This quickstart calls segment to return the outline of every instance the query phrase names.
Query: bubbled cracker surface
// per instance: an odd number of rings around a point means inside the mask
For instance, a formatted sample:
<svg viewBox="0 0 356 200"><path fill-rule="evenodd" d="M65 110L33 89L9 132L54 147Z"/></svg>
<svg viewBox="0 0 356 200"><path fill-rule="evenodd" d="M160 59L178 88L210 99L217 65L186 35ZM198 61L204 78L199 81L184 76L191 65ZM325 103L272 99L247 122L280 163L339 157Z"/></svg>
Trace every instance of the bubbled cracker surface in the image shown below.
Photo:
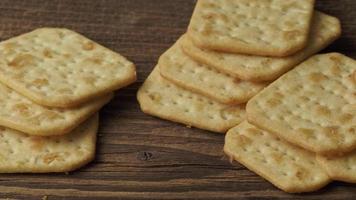
<svg viewBox="0 0 356 200"><path fill-rule="evenodd" d="M268 57L249 55L225 53L201 48L193 44L193 42L187 37L182 40L182 47L185 52L186 53L193 58L201 62L209 65L232 76L245 80L255 80L259 81L264 80L273 80L305 59L324 48L340 36L341 30L340 23L337 18L316 11L314 15L311 29L310 38L306 47L306 48L291 56L279 58L275 57Z"/></svg>
<svg viewBox="0 0 356 200"><path fill-rule="evenodd" d="M9 127L13 129L33 135L38 135L47 136L55 134L59 135L68 133L83 121L96 112L111 99L112 95L108 95L74 108L51 108L42 106L34 103L20 94L4 85L0 83L0 126Z"/></svg>
<svg viewBox="0 0 356 200"><path fill-rule="evenodd" d="M148 114L156 116L165 119L195 127L216 132L221 132L223 133L230 128L237 125L243 120L244 120L245 114L244 106L231 106L222 104L212 100L203 96L181 88L166 80L160 76L159 66L156 66L143 85L139 90L137 95L142 111Z"/></svg>
<svg viewBox="0 0 356 200"><path fill-rule="evenodd" d="M310 153L303 149L286 142L280 139L268 132L254 126L245 121L236 127L228 131L225 140L224 150L231 158L236 160L248 168L266 179L281 189L287 192L307 192L316 190L324 186L330 181L328 177L316 160L314 154Z"/></svg>
<svg viewBox="0 0 356 200"><path fill-rule="evenodd" d="M291 142L299 145L311 151L323 154L338 154L351 151L356 148L356 82L355 78L356 68L356 61L338 53L332 53L328 54L318 55L311 58L283 76L253 98L247 105L248 121L270 131Z"/></svg>
<svg viewBox="0 0 356 200"><path fill-rule="evenodd" d="M98 116L96 115L79 126L69 134L64 136L41 137L35 136L31 136L11 129L0 127L0 173L37 173L60 172L65 172L74 170L89 162L93 159L95 150L96 133L98 125Z"/></svg>
<svg viewBox="0 0 356 200"><path fill-rule="evenodd" d="M318 156L318 160L319 162L325 169L328 173L330 177L334 180L342 181L347 182L356 183L356 151L350 153L343 156L329 157L322 156Z"/></svg>
<svg viewBox="0 0 356 200"><path fill-rule="evenodd" d="M292 54L304 47L308 38L310 23L313 14L314 0L218 0L199 0L196 7L191 20L188 33L198 45L208 48L213 49L238 53L258 55L283 56Z"/></svg>
<svg viewBox="0 0 356 200"><path fill-rule="evenodd" d="M120 55L92 41L77 33L66 29L52 28L42 28L31 32L8 40L0 43L0 81L16 90L39 104L55 107L64 107L77 105L95 97L99 95L103 95L128 84L135 80L135 69L132 63Z"/></svg>
<svg viewBox="0 0 356 200"><path fill-rule="evenodd" d="M185 55L180 46L182 41L185 36L182 36L171 48L160 57L159 63L161 75L179 85L183 87L214 99L222 103L231 104L245 103L253 96L255 95L267 85L266 83L256 83L244 81L231 77L229 74L223 73L207 65L196 62L186 55Z"/></svg>

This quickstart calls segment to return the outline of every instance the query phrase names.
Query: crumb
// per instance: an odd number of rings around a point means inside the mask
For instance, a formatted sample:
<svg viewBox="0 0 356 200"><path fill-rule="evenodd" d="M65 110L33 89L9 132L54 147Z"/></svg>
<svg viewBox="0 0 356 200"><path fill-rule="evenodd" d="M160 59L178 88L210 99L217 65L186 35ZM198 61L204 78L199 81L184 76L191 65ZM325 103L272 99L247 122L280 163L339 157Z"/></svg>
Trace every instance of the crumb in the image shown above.
<svg viewBox="0 0 356 200"><path fill-rule="evenodd" d="M44 196L43 195L42 200L48 200L48 196L46 196L48 195Z"/></svg>

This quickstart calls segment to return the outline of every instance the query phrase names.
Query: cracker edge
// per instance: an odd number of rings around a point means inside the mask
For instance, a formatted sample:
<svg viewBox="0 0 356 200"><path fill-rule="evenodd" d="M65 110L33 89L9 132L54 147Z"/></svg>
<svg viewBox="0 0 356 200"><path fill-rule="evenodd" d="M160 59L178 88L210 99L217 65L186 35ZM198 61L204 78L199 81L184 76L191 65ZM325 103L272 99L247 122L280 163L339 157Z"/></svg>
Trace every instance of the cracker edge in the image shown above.
<svg viewBox="0 0 356 200"><path fill-rule="evenodd" d="M327 173L330 178L336 181L341 181L351 183L356 183L356 176L353 178L351 178L348 174L341 171L335 171L335 169L334 168L329 166L329 165L326 160L325 162L326 157L325 157L321 155L317 155L317 161L323 168ZM347 156L346 154L345 156ZM355 152L356 154L356 151Z"/></svg>
<svg viewBox="0 0 356 200"><path fill-rule="evenodd" d="M236 70L224 70L220 69L219 65L223 63L221 63L217 64L203 59L201 55L197 55L196 53L192 53L193 51L184 46L187 46L182 44L182 48L185 53L195 60L201 63L203 63L211 66L219 70L224 71L232 76L233 76L242 80L251 81L261 82L262 81L272 81L276 79L280 76L287 72L308 58L303 58L296 62L290 62L284 65L289 65L291 66L280 71L264 73L264 72L260 73L256 73L256 71L246 70L234 69ZM333 18L337 23L338 28L338 32L332 37L329 38L329 40L326 40L319 50L316 50L311 53L308 57L309 57L318 52L324 49L331 44L341 36L342 32L341 23L339 19L333 16L326 14L322 12L317 11L315 11L323 14ZM192 40L190 36L186 35L188 40ZM193 41L191 42L195 45L196 45ZM202 48L198 46L197 44L197 48Z"/></svg>
<svg viewBox="0 0 356 200"><path fill-rule="evenodd" d="M259 170L253 166L248 164L248 163L243 161L243 159L240 159L236 156L234 156L234 153L230 152L229 151L228 147L226 146L226 142L228 138L230 133L228 132L237 127L234 127L227 132L225 138L224 146L223 150L224 152L229 158L232 162L234 160L238 162L248 169L250 171L255 173L261 177L269 182L276 187L288 193L296 193L313 192L318 190L329 184L329 183L333 181L330 179L323 184L317 185L314 186L316 187L310 187L307 191L303 188L298 188L291 186L285 186L274 182L273 178L270 177L268 173L264 173L263 171Z"/></svg>
<svg viewBox="0 0 356 200"><path fill-rule="evenodd" d="M205 90L198 89L194 87L189 86L182 81L178 80L176 80L168 76L163 72L161 72L165 70L163 70L160 72L162 77L163 77L171 82L172 82L180 87L184 88L185 90L189 90L193 92L207 97L208 98L210 98L215 101L219 102L223 104L230 105L232 106L246 103L246 102L258 93L257 91L256 94L249 93L251 94L245 96L242 98L232 98L234 97L229 98L226 96L218 95L221 97L217 97L209 93L204 91ZM264 88L262 87L260 90L261 90Z"/></svg>
<svg viewBox="0 0 356 200"><path fill-rule="evenodd" d="M114 96L113 92L108 95L103 97L99 100L103 102L102 103L97 105L98 106L94 108L89 112L82 116L77 118L77 119L70 121L70 125L68 126L63 126L63 124L59 124L58 126L50 128L37 128L37 129L32 126L31 127L25 126L15 123L14 123L10 120L4 120L0 118L0 124L4 124L2 126L8 127L34 136L44 136L42 137L53 136L64 135L69 133L73 130L80 124L82 123L89 118L112 99Z"/></svg>
<svg viewBox="0 0 356 200"><path fill-rule="evenodd" d="M211 93L207 92L204 90L190 85L185 83L184 81L173 78L172 77L167 74L169 74L164 66L168 66L168 65L165 58L164 60L163 55L159 58L159 63L158 65L160 69L160 73L162 77L171 82L186 90L189 90L195 93L197 93L212 99L223 104L232 105L236 105L245 103L254 96L265 87L269 84L265 83L257 83L261 85L261 86L259 91L255 93L248 92L247 91L245 96L237 98L232 96L218 95L211 95ZM181 44L175 44L173 45L178 45L183 49ZM222 70L216 69L217 71L221 71ZM240 81L244 81L245 80L238 80ZM192 61L196 62L194 59ZM192 59L191 57L187 55L189 57ZM226 72L221 72L224 73Z"/></svg>
<svg viewBox="0 0 356 200"><path fill-rule="evenodd" d="M301 146L303 148L316 153L320 155L324 155L335 156L346 154L353 151L356 147L356 141L354 145L350 145L342 149L339 147L327 150L321 150L312 145L307 145L299 141L294 141L292 134L284 135L286 134L279 134L282 132L287 132L291 133L292 132L288 129L281 128L272 123L264 118L260 118L257 110L256 110L254 105L251 105L254 99L259 97L259 95L255 95L246 105L246 117L248 122L257 127L261 129L266 130L291 143L297 146ZM306 62L311 59L317 56L340 55L348 58L353 60L353 58L348 57L343 54L336 52L331 52L333 53L318 54L311 57L304 62ZM262 91L259 94L270 87L276 83L274 82L268 86ZM286 75L286 74L280 77L280 78Z"/></svg>
<svg viewBox="0 0 356 200"><path fill-rule="evenodd" d="M157 114L154 110L153 111L151 106L145 104L145 103L148 99L148 97L146 96L142 90L143 87L146 82L144 82L142 86L139 89L136 96L140 106L141 110L146 114L150 115L163 119L177 123L186 125L188 127L196 127L196 128L205 130L213 132L225 134L227 130L228 130L232 127L231 125L223 124L222 123L220 127L214 127L214 128L207 126L203 125L206 123L198 123L192 122L188 120L177 119L175 114ZM232 126L235 126L241 123L244 119L242 119L234 125ZM186 89L181 88L184 90Z"/></svg>
<svg viewBox="0 0 356 200"><path fill-rule="evenodd" d="M52 107L65 108L74 107L94 99L98 96L102 96L116 90L120 89L129 85L133 83L137 80L136 69L135 65L125 57L118 53L114 51L109 49L77 32L64 28L60 28L42 27L44 28L39 28L29 32L8 39L0 42L1 43L18 38L29 33L43 29L59 29L69 31L79 35L96 44L102 48L109 51L119 55L125 59L130 63L129 71L127 72L128 76L124 79L121 80L117 83L111 84L107 87L102 88L101 90L96 92L92 92L86 95L81 96L80 98L76 97L71 97L66 99L54 100L50 97L44 98L36 93L29 90L24 86L13 81L9 78L0 73L0 82L4 84L30 99L36 103L40 105Z"/></svg>
<svg viewBox="0 0 356 200"><path fill-rule="evenodd" d="M81 159L76 162L66 166L55 167L51 167L51 169L50 170L40 169L40 170L33 168L28 168L28 170L18 170L20 171L12 170L4 170L4 171L0 173L6 174L15 173L42 173L40 174L49 173L58 173L69 172L74 171L82 167L83 167L94 160L95 156L96 148L97 135L99 124L99 115L100 114L96 113L90 117L93 117L88 119L89 120L93 120L93 122L89 125L87 129L88 131L93 132L92 134L91 141L90 141L93 148L85 157L81 157Z"/></svg>
<svg viewBox="0 0 356 200"><path fill-rule="evenodd" d="M217 43L210 40L208 42L201 37L192 33L194 32L191 27L190 22L187 33L192 40L197 46L202 48L220 51L253 55L267 56L276 57L284 57L289 56L303 49L307 45L308 39L309 34L307 34L304 36L302 42L293 46L287 45L284 49L267 47L262 48L257 46L246 45L244 42L234 41L234 45L231 45L231 41L225 41ZM308 21L309 25L306 31L309 33L311 27L311 21L313 17L313 9L314 11L315 0L310 0L313 5L309 11L312 13ZM197 15L196 11L201 7L202 1L198 0L198 1L194 10L191 21Z"/></svg>

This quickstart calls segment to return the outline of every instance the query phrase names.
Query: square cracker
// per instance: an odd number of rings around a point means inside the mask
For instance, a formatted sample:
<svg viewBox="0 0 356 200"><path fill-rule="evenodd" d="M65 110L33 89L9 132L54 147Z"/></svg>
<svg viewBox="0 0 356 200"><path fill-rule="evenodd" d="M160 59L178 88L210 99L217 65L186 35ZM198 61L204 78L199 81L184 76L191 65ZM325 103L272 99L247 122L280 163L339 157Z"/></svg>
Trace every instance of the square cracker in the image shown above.
<svg viewBox="0 0 356 200"><path fill-rule="evenodd" d="M236 160L248 168L269 181L277 187L287 192L292 193L311 192L319 189L329 183L330 179L327 174L317 162L314 154L280 139L269 132L259 129L245 121L236 127L228 131L225 138L224 152L233 160Z"/></svg>
<svg viewBox="0 0 356 200"><path fill-rule="evenodd" d="M0 81L39 104L52 107L71 107L79 105L87 101L111 92L132 83L136 80L136 74L134 65L122 56L92 41L77 33L67 29L55 28L41 28L33 31L5 41L0 43Z"/></svg>
<svg viewBox="0 0 356 200"><path fill-rule="evenodd" d="M184 53L181 48L181 43L187 36L182 36L175 44L160 57L159 62L160 72L163 77L182 87L206 96L222 103L234 105L236 104L245 103L265 87L268 83L258 83L243 81L232 77L228 74L223 73L207 65L196 62Z"/></svg>
<svg viewBox="0 0 356 200"><path fill-rule="evenodd" d="M39 105L31 101L25 97L19 94L15 91L0 83L0 126L8 127L31 135L48 136L55 134L60 135L67 134L107 103L114 95L110 94L85 103L77 107L69 108L51 108Z"/></svg>
<svg viewBox="0 0 356 200"><path fill-rule="evenodd" d="M142 111L148 114L172 121L207 130L224 133L230 128L235 126L245 119L245 110L243 105L233 106L222 104L203 96L181 88L166 80L160 76L159 67L157 65L137 93L137 97Z"/></svg>
<svg viewBox="0 0 356 200"><path fill-rule="evenodd" d="M317 159L321 166L325 167L324 168L327 172L329 176L330 177L334 180L343 181L345 182L356 183L356 151L355 151L348 154L341 156L334 157L318 156Z"/></svg>
<svg viewBox="0 0 356 200"><path fill-rule="evenodd" d="M182 40L181 45L185 53L197 61L211 66L234 77L244 80L257 81L265 81L274 80L284 73L304 60L329 45L341 35L341 28L340 21L336 18L316 11L314 15L308 43L304 49L291 56L280 58L238 54L227 53L204 49L198 47L187 37Z"/></svg>
<svg viewBox="0 0 356 200"><path fill-rule="evenodd" d="M311 21L313 14L314 0L198 0L188 30L188 34L196 45L202 48L234 53L268 56L274 56L278 57L292 55L306 46L308 38Z"/></svg>
<svg viewBox="0 0 356 200"><path fill-rule="evenodd" d="M340 154L349 152L356 149L356 61L341 54L337 53L329 53L315 56L309 59L271 84L248 102L247 109L248 121L279 136L290 142L316 153L326 155Z"/></svg>
<svg viewBox="0 0 356 200"><path fill-rule="evenodd" d="M93 160L95 155L96 137L98 126L98 115L96 114L78 127L69 134L64 136L56 136L46 137L30 136L20 132L11 129L0 127L0 173L39 173L62 172L72 171L84 165Z"/></svg>

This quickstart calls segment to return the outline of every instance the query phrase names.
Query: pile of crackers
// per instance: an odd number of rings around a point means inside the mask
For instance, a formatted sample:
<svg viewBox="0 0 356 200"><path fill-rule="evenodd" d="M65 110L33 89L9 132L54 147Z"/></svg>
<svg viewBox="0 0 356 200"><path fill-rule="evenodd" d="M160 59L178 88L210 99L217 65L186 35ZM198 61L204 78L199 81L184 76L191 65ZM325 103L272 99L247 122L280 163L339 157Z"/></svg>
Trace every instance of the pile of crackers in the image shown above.
<svg viewBox="0 0 356 200"><path fill-rule="evenodd" d="M112 99L114 90L120 89L136 80L135 66L124 57L92 41L77 33L67 29L53 28L41 28L7 40L0 43L0 173L24 173L67 172L79 168L93 159L95 154L96 138L98 126L98 110Z"/></svg>
<svg viewBox="0 0 356 200"><path fill-rule="evenodd" d="M356 97L356 61L341 54L335 53L313 56L341 36L341 27L338 19L314 9L315 0L198 0L187 32L178 39L176 43L161 56L157 65L138 92L137 97L143 112L162 118L207 130L224 133L228 131L225 141L225 153L283 190L290 193L315 191L333 180L356 182L356 153L352 153L356 148Z"/></svg>

